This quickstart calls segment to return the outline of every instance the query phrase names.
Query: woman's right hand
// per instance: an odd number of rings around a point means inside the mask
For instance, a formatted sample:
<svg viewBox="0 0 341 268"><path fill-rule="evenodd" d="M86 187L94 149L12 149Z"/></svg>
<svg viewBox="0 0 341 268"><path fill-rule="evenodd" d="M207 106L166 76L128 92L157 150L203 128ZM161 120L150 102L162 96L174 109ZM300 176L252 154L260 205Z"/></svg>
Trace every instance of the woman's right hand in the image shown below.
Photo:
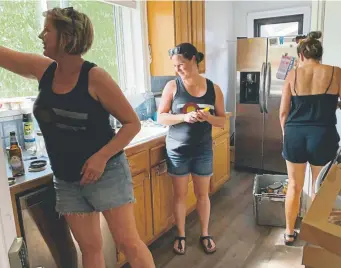
<svg viewBox="0 0 341 268"><path fill-rule="evenodd" d="M198 121L197 116L197 112L193 111L191 112L190 112L184 115L184 122L190 123L194 123Z"/></svg>

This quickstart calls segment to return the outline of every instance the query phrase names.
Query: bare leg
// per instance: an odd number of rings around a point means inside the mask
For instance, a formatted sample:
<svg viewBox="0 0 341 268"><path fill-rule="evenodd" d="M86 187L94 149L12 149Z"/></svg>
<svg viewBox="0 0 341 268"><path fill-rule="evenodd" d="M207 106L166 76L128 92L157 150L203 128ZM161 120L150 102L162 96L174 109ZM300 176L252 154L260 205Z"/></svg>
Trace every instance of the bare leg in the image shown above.
<svg viewBox="0 0 341 268"><path fill-rule="evenodd" d="M303 189L304 183L305 173L306 167L306 163L302 164L297 164L286 161L289 180L288 187L285 204L286 224L286 234L290 235L294 233L294 229L297 217L299 211L300 201L300 197ZM292 241L294 238L287 238L288 241Z"/></svg>
<svg viewBox="0 0 341 268"><path fill-rule="evenodd" d="M132 268L156 268L151 253L147 247L140 238L137 230L136 225L134 213L134 206L132 203L128 203L117 208L115 208L102 212L107 221L109 228L116 243L118 249L123 252ZM99 266L92 266L97 268Z"/></svg>
<svg viewBox="0 0 341 268"><path fill-rule="evenodd" d="M189 176L187 174L186 176L180 177L172 177L173 188L174 194L173 205L175 221L177 226L178 231L178 235L184 237L185 235L185 223L187 207L186 206L186 201L188 190L188 180ZM176 240L174 243L174 248L178 251L179 251L178 247L178 243ZM185 247L185 243L186 242L182 241L182 250L180 251L184 252Z"/></svg>
<svg viewBox="0 0 341 268"><path fill-rule="evenodd" d="M70 232L69 228L66 224L64 218L59 218L59 216L48 204L45 208L43 203L39 206L35 206L30 209L29 212L32 218L36 224L41 234L49 249L58 268L70 267L75 268L77 267L77 252L73 241ZM62 237L63 239L59 239Z"/></svg>
<svg viewBox="0 0 341 268"><path fill-rule="evenodd" d="M82 258L83 268L94 268L92 267L101 268L105 268L104 257L102 251L102 237L100 227L100 219L98 213L91 213L87 214L71 214L65 215L65 218L70 227L75 239L78 243L82 254Z"/></svg>
<svg viewBox="0 0 341 268"><path fill-rule="evenodd" d="M312 176L312 202L315 198L315 186L316 180L319 174L323 167L324 166L317 166L309 165L311 166Z"/></svg>
<svg viewBox="0 0 341 268"><path fill-rule="evenodd" d="M197 176L193 175L192 174L194 186L194 190L197 200L196 208L199 215L201 226L201 236L207 236L209 235L208 230L210 214L210 210L211 206L209 196L210 177ZM213 241L211 241L212 245L212 249L214 249L215 245ZM209 241L205 240L204 241L204 242L207 246L208 242Z"/></svg>

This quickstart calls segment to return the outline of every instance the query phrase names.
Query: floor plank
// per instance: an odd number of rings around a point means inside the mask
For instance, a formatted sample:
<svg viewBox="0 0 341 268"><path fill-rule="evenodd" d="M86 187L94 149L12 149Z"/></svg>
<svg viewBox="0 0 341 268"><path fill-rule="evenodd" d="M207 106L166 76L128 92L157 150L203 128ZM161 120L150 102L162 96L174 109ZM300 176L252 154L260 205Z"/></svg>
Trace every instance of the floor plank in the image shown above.
<svg viewBox="0 0 341 268"><path fill-rule="evenodd" d="M283 244L283 228L259 226L255 223L253 212L253 198L252 194L254 174L245 172L233 171L231 175L231 180L217 193L211 198L212 210L211 208L210 233L214 238L217 245L217 252L212 255L206 255L200 247L199 242L200 227L199 220L195 212L190 215L186 221L187 250L185 256L177 256L172 251L172 247L173 239L176 234L175 228L173 228L150 246L157 268L227 268L301 268L302 249L303 243L299 243L297 247L288 247ZM128 264L123 268L130 268Z"/></svg>

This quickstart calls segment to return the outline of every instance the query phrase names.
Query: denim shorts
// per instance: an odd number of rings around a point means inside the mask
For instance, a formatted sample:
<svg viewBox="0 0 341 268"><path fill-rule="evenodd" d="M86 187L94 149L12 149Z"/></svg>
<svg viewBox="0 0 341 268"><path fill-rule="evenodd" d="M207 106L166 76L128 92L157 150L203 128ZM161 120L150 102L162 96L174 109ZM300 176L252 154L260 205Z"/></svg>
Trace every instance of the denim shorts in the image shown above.
<svg viewBox="0 0 341 268"><path fill-rule="evenodd" d="M169 175L177 177L184 176L191 174L198 176L205 177L211 177L213 174L213 153L211 141L209 143L201 144L200 146L192 147L189 146L182 151L187 153L179 153L179 150L171 150L167 147L167 157L166 157L168 173Z"/></svg>
<svg viewBox="0 0 341 268"><path fill-rule="evenodd" d="M90 184L80 185L80 181L74 182L68 182L54 177L54 186L56 194L56 211L61 214L76 213L82 213L101 212L129 203L133 203L135 202L132 179L126 154L122 153L108 161L106 166L104 172L97 182Z"/></svg>
<svg viewBox="0 0 341 268"><path fill-rule="evenodd" d="M336 127L314 126L285 126L282 157L286 160L293 163L305 163L309 162L311 165L318 166L324 166L335 157L339 145L338 144L340 140Z"/></svg>

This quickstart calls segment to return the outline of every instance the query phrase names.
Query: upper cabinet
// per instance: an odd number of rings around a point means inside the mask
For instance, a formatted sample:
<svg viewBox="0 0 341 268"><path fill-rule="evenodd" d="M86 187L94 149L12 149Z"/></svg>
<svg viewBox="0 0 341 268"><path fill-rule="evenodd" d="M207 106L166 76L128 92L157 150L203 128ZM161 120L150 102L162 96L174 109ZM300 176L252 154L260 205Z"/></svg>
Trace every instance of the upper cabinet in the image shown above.
<svg viewBox="0 0 341 268"><path fill-rule="evenodd" d="M152 76L171 76L175 75L175 71L168 54L168 50L183 42L189 42L196 46L199 52L205 53L205 1L148 1L147 4L148 24L149 46L151 57L151 63L150 67ZM199 73L205 73L205 58L199 65Z"/></svg>

